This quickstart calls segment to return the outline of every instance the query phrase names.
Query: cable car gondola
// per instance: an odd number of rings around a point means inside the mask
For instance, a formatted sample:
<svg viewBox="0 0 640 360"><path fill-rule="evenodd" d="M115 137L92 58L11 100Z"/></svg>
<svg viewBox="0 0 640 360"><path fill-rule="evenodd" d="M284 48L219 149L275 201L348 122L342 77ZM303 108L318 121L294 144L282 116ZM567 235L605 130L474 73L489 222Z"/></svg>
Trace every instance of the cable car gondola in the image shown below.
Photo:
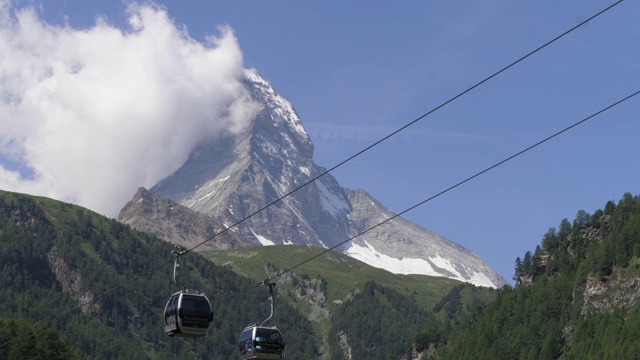
<svg viewBox="0 0 640 360"><path fill-rule="evenodd" d="M165 332L168 336L196 338L204 336L209 325L213 319L212 305L204 293L199 293L194 289L184 289L171 295L164 309L164 328ZM176 280L178 264L178 257L187 252L180 248L174 252L177 256L174 262L173 281L177 284Z"/></svg>
<svg viewBox="0 0 640 360"><path fill-rule="evenodd" d="M164 326L165 332L168 336L198 338L204 336L208 327L213 318L213 314L211 304L207 297L193 289L186 289L175 293L171 296L165 307L164 314Z"/></svg>
<svg viewBox="0 0 640 360"><path fill-rule="evenodd" d="M284 341L280 332L276 327L252 326L248 326L243 332L240 337L239 342L240 353L241 359L280 359L284 358Z"/></svg>
<svg viewBox="0 0 640 360"><path fill-rule="evenodd" d="M259 325L248 325L241 334L239 340L239 344L240 356L242 360L249 359L263 360L278 359L285 359L285 354L284 349L285 343L281 333L276 327L268 327L263 325L274 317L274 297L272 287L276 284L265 281L265 286L269 286L270 291L271 309L271 315Z"/></svg>

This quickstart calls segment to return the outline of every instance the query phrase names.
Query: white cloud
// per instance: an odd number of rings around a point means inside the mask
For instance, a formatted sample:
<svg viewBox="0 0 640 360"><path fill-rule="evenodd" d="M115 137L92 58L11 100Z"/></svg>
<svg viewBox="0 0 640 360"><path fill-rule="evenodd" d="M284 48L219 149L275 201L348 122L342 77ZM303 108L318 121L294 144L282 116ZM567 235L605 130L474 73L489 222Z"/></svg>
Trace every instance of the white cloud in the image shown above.
<svg viewBox="0 0 640 360"><path fill-rule="evenodd" d="M118 29L99 19L92 28L82 29L47 24L31 9L11 9L7 2L1 2L0 8L0 146L0 189L40 195L76 203L114 218L140 185L150 187L182 165L192 148L203 139L225 132L236 132L242 129L258 108L240 82L244 76L242 53L231 29L227 27L219 28L219 36L208 38L206 45L196 41L170 19L164 9L146 5L129 6L129 29ZM21 176L13 167L1 162L4 157L31 169L30 177Z"/></svg>

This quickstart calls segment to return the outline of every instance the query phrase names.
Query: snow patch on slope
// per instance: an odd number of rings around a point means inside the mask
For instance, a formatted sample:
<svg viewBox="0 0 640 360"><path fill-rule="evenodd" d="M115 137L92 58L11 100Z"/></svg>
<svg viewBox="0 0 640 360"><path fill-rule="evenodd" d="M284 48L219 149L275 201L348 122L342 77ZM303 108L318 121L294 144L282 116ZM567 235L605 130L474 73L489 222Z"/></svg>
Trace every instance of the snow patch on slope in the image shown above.
<svg viewBox="0 0 640 360"><path fill-rule="evenodd" d="M341 213L347 213L350 209L349 205L342 199L338 197L333 193L319 180L316 183L320 197L320 200L323 208L328 212L334 216L337 216Z"/></svg>
<svg viewBox="0 0 640 360"><path fill-rule="evenodd" d="M276 245L274 242L263 236L256 234L250 227L250 230L252 233L258 240L263 246L271 246Z"/></svg>
<svg viewBox="0 0 640 360"><path fill-rule="evenodd" d="M472 274L473 275L470 280L467 280L467 282L477 285L495 288L499 287L493 283L493 282L486 274L477 272Z"/></svg>
<svg viewBox="0 0 640 360"><path fill-rule="evenodd" d="M344 253L349 256L364 262L372 266L384 269L395 274L416 274L443 277L443 275L437 272L427 260L416 258L409 258L397 259L378 252L375 248L365 241L365 247L352 242L351 245ZM436 266L452 273L456 277L449 277L460 281L467 282L480 286L496 288L497 287L485 274L479 273L474 273L471 279L466 279L453 267L449 261L437 255L433 257L428 258Z"/></svg>

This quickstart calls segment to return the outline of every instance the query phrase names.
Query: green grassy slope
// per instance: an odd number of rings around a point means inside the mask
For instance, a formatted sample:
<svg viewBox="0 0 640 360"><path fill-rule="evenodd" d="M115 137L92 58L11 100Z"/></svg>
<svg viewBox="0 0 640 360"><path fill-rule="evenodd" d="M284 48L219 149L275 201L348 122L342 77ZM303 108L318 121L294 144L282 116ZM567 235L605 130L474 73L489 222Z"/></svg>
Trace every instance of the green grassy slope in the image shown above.
<svg viewBox="0 0 640 360"><path fill-rule="evenodd" d="M398 332L389 331L388 326L399 326L383 320L385 314L380 314L380 322L372 329L370 323L357 313L368 307L378 307L363 311L371 313L381 309L378 304L390 305L388 313L405 314L396 319L399 323L425 322L435 305L455 288L462 284L458 281L446 278L420 275L400 275L376 268L340 253L331 251L319 256L325 249L300 246L284 245L221 251L207 251L202 254L218 265L227 267L244 276L259 282L278 274L282 275L273 279L278 283L278 301L289 303L301 313L306 315L323 339L319 344L326 359L335 357L342 352L336 348L339 341L336 337L338 330L354 339L353 352L357 354L365 354L369 345L355 339L365 329L382 335L375 340L379 345L376 350L389 356L398 354L397 340L403 345L412 341L423 325L411 325L416 329L414 333L406 332L401 340ZM491 302L496 294L493 289L473 288L465 287L461 294L460 306L463 312L473 301ZM372 286L376 289L386 288L390 291L376 291L375 299L360 295L364 289ZM436 314L437 318L443 319L448 316L444 310ZM344 322L344 317L350 317L358 320ZM393 304L388 304L388 296L393 296ZM403 302L397 302L397 296L407 299ZM382 356L377 352L371 356ZM419 314L418 319L414 319L415 314Z"/></svg>
<svg viewBox="0 0 640 360"><path fill-rule="evenodd" d="M432 310L435 304L461 282L447 278L419 275L408 275L394 274L384 270L373 267L340 253L331 251L312 260L293 270L298 276L306 275L312 278L324 278L328 284L327 300L333 306L347 299L359 288L369 281L374 281L381 285L395 290L413 300L419 305L428 310ZM266 264L272 264L281 270L289 269L325 251L324 249L301 246L285 245L245 249L202 252L204 256L219 265L229 267L239 274L260 282L269 277L266 270ZM486 299L491 300L490 291L486 291Z"/></svg>

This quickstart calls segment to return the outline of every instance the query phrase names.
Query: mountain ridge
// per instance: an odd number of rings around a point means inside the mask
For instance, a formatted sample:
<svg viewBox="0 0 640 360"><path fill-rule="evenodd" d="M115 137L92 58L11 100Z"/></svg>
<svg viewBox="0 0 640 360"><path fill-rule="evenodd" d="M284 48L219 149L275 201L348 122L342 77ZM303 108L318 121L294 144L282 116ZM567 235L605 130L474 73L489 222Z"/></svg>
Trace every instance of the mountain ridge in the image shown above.
<svg viewBox="0 0 640 360"><path fill-rule="evenodd" d="M343 188L333 176L313 161L313 145L292 105L253 71L247 71L245 84L262 107L245 131L204 142L195 149L181 168L152 187L149 191L207 216L226 227L236 224L233 231L252 245L293 244L330 248L352 255L393 272L422 274L448 277L480 285L497 288L507 284L506 280L474 254L457 244L401 217L379 227L373 219L381 220L395 215L361 189L355 191ZM377 227L374 231L355 236L366 230L361 223ZM136 227L128 219L120 219ZM378 261L383 256L387 261ZM373 202L378 205L369 207Z"/></svg>
<svg viewBox="0 0 640 360"><path fill-rule="evenodd" d="M191 210L170 200L154 195L141 186L130 202L121 210L119 217L123 223L130 225L134 223L137 230L151 234L159 238L188 249L199 247L198 251L207 250L224 250L250 246L250 242L231 231L226 231L224 227L215 223L209 216Z"/></svg>

